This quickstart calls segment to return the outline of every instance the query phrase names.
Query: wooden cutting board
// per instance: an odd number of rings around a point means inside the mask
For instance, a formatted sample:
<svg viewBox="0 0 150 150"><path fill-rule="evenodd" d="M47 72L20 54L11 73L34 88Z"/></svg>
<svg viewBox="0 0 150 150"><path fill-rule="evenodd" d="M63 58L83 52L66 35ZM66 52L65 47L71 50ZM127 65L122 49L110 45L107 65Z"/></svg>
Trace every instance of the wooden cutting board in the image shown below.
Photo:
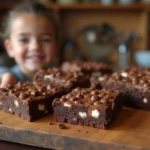
<svg viewBox="0 0 150 150"><path fill-rule="evenodd" d="M34 122L28 122L18 117L4 112L0 112L0 140L2 140L31 145L39 147L48 148L60 149L69 150L96 150L105 149L110 150L114 149L121 150L131 150L135 149L140 150L150 150L150 111L144 111L136 109L124 108L118 116L113 122L108 130L99 129L95 128L76 125L72 125L65 123L67 129L59 129L59 123L54 121L53 115L49 115ZM49 124L50 121L53 124Z"/></svg>

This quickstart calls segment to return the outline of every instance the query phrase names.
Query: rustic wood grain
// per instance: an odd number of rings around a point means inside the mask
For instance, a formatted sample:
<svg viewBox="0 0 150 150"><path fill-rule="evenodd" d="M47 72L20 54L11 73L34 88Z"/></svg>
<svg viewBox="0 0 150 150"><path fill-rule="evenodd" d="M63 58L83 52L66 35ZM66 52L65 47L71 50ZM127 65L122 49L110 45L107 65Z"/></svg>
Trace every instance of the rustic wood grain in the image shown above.
<svg viewBox="0 0 150 150"><path fill-rule="evenodd" d="M150 111L145 111L134 109L124 108L117 118L113 122L108 130L99 129L95 128L76 125L65 124L66 129L59 129L59 123L54 121L53 115L49 115L34 122L28 122L16 116L8 114L4 112L0 112L0 140L8 141L35 146L45 148L72 150L80 149L85 150L93 150L106 149L110 150L114 149L121 150L131 150L135 149L140 150L150 150Z"/></svg>

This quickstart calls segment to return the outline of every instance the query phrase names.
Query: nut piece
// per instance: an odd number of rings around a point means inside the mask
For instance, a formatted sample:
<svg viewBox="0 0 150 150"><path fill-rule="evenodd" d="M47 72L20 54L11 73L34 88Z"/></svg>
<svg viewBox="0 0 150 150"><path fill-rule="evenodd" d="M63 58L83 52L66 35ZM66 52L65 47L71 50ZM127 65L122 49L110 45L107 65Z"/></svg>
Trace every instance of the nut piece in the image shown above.
<svg viewBox="0 0 150 150"><path fill-rule="evenodd" d="M85 112L79 112L79 116L82 118L86 118L87 117L87 113Z"/></svg>
<svg viewBox="0 0 150 150"><path fill-rule="evenodd" d="M39 104L38 107L39 112L40 111L44 111L45 109L45 105L43 104Z"/></svg>
<svg viewBox="0 0 150 150"><path fill-rule="evenodd" d="M64 107L71 107L71 104L70 104L66 102L64 103Z"/></svg>
<svg viewBox="0 0 150 150"><path fill-rule="evenodd" d="M44 78L44 80L52 80L53 79L53 75L45 75Z"/></svg>
<svg viewBox="0 0 150 150"><path fill-rule="evenodd" d="M105 103L105 100L103 99L100 100L101 103Z"/></svg>
<svg viewBox="0 0 150 150"><path fill-rule="evenodd" d="M98 118L100 116L100 112L96 109L91 111L91 116L95 118Z"/></svg>
<svg viewBox="0 0 150 150"><path fill-rule="evenodd" d="M18 101L15 100L14 103L15 106L18 107L19 107L19 105Z"/></svg>
<svg viewBox="0 0 150 150"><path fill-rule="evenodd" d="M122 72L121 75L121 76L126 78L127 76L128 78L128 74L126 72Z"/></svg>
<svg viewBox="0 0 150 150"><path fill-rule="evenodd" d="M98 79L99 81L103 81L104 79L104 77L99 77Z"/></svg>
<svg viewBox="0 0 150 150"><path fill-rule="evenodd" d="M143 101L145 104L149 102L148 101L147 98L143 98Z"/></svg>
<svg viewBox="0 0 150 150"><path fill-rule="evenodd" d="M9 107L9 112L12 113L12 109L10 108Z"/></svg>

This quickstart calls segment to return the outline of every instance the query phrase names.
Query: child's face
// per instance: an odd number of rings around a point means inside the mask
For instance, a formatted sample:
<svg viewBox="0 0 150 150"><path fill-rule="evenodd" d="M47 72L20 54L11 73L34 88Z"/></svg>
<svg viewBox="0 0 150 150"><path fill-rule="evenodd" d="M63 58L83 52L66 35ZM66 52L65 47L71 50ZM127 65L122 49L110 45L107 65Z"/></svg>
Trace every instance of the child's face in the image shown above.
<svg viewBox="0 0 150 150"><path fill-rule="evenodd" d="M56 46L56 40L54 30L55 32L54 27L50 20L44 16L31 14L29 13L19 14L16 18L15 17L11 24L10 35L10 39L6 40L5 42L5 46L10 57L13 57L18 65L19 65L21 70L25 73L30 72L34 72L42 68L44 68L48 66L51 62L57 49Z"/></svg>

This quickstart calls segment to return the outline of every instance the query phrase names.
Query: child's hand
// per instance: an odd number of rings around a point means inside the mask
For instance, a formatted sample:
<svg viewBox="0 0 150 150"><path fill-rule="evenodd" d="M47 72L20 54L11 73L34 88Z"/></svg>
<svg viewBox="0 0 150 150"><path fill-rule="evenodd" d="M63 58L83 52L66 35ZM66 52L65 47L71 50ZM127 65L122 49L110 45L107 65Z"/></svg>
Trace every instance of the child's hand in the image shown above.
<svg viewBox="0 0 150 150"><path fill-rule="evenodd" d="M0 88L3 88L10 84L15 84L16 83L16 79L13 74L9 73L3 73L5 74L1 74L0 77Z"/></svg>

